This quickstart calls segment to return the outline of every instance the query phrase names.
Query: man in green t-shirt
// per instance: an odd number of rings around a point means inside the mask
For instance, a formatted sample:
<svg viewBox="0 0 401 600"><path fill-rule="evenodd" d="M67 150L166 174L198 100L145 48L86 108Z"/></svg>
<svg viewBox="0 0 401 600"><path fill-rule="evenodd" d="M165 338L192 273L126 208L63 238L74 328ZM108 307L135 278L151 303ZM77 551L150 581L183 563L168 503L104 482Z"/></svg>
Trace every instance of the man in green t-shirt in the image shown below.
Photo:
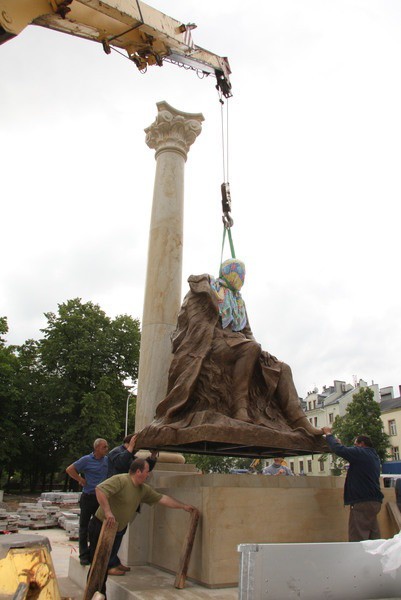
<svg viewBox="0 0 401 600"><path fill-rule="evenodd" d="M90 558L93 559L102 526L105 520L108 527L118 521L118 528L114 544L119 543L119 531L123 534L127 525L135 519L139 504L144 503L151 505L158 503L169 508L182 509L188 512L195 510L193 506L183 503L169 496L157 492L151 487L145 483L149 475L149 463L143 459L137 458L131 463L129 473L116 475L104 481L96 487L96 495L99 503L99 507L89 524ZM126 571L121 571L116 567L108 570L108 575L124 575ZM105 593L106 576L101 592Z"/></svg>

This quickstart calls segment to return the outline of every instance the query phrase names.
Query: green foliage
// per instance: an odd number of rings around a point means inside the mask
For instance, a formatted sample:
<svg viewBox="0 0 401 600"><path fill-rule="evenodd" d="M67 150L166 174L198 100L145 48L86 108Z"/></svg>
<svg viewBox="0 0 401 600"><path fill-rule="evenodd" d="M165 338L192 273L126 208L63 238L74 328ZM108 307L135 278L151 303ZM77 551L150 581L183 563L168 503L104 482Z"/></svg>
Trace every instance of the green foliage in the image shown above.
<svg viewBox="0 0 401 600"><path fill-rule="evenodd" d="M368 435L371 439L373 444L382 462L386 459L387 448L389 447L389 436L385 433L382 421L380 417L381 413L379 403L374 400L374 394L372 390L368 388L361 388L358 392L353 395L353 399L346 409L346 414L342 417L337 416L333 425L333 432L341 441L343 445L349 446L353 445L355 438L359 435Z"/></svg>
<svg viewBox="0 0 401 600"><path fill-rule="evenodd" d="M197 468L205 474L210 473L229 473L231 469L248 469L253 459L245 458L237 458L222 456L216 456L193 454L187 454L185 458L187 463L195 464Z"/></svg>
<svg viewBox="0 0 401 600"><path fill-rule="evenodd" d="M44 337L38 341L29 340L17 348L6 348L4 340L0 337L0 476L2 468L18 470L25 485L32 489L77 458L91 451L94 439L104 436L111 446L120 443L124 434L126 402L129 389L137 378L139 357L140 335L139 321L125 315L111 319L96 305L90 302L84 303L78 298L59 305L57 313L46 313L47 325L42 331ZM0 335L7 333L7 321L0 318Z"/></svg>
<svg viewBox="0 0 401 600"><path fill-rule="evenodd" d="M47 313L48 325L43 331L44 337L40 346L42 360L51 379L53 391L52 396L61 403L62 410L68 417L69 422L64 435L64 442L69 451L71 459L89 451L95 438L104 436L111 444L119 442L124 431L126 399L128 392L127 383L132 383L137 378L138 368L140 337L139 322L126 315L119 316L112 320L96 305L89 302L83 304L79 298L60 305L58 314Z"/></svg>
<svg viewBox="0 0 401 600"><path fill-rule="evenodd" d="M11 462L19 453L17 441L19 433L18 421L14 417L20 413L20 399L16 385L16 375L18 371L19 363L17 355L16 357L15 347L11 346L7 347L3 336L7 334L8 330L7 319L4 317L0 317L0 474L3 467Z"/></svg>

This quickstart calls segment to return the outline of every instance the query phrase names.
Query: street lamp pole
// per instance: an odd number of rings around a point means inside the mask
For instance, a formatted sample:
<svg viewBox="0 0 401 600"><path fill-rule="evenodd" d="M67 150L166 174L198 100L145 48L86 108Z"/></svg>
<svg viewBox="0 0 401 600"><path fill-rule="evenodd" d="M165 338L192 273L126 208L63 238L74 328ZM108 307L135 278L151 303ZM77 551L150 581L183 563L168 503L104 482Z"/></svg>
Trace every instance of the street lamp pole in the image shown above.
<svg viewBox="0 0 401 600"><path fill-rule="evenodd" d="M129 400L130 398L133 394L130 392L129 392L127 397L126 404L126 409L125 428L125 437L127 436L128 426L128 418L129 404Z"/></svg>

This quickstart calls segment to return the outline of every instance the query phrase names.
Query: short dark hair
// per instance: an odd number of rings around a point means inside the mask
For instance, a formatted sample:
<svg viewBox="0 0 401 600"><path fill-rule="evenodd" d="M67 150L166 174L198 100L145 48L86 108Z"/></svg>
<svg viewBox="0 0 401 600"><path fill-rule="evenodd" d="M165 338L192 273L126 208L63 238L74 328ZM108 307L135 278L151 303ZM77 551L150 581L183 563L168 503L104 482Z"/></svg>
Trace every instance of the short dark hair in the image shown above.
<svg viewBox="0 0 401 600"><path fill-rule="evenodd" d="M358 435L355 440L357 443L361 443L361 442L365 444L365 446L369 447L373 447L373 445L370 437L366 435Z"/></svg>
<svg viewBox="0 0 401 600"><path fill-rule="evenodd" d="M134 433L132 434L130 434L126 436L123 440L123 444L129 444L129 443L134 435L136 434Z"/></svg>
<svg viewBox="0 0 401 600"><path fill-rule="evenodd" d="M141 458L135 458L131 463L129 469L130 474L131 473L135 473L138 469L142 472L144 471L146 460Z"/></svg>

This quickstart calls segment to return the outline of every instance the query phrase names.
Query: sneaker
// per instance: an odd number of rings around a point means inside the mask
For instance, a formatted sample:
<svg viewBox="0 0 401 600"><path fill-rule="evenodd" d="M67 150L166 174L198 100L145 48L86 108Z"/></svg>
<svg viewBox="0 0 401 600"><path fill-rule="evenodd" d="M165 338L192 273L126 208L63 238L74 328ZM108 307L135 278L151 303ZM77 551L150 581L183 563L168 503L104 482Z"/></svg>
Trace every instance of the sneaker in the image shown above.
<svg viewBox="0 0 401 600"><path fill-rule="evenodd" d="M81 558L80 560L80 564L83 566L89 566L91 563L89 559L87 558Z"/></svg>

